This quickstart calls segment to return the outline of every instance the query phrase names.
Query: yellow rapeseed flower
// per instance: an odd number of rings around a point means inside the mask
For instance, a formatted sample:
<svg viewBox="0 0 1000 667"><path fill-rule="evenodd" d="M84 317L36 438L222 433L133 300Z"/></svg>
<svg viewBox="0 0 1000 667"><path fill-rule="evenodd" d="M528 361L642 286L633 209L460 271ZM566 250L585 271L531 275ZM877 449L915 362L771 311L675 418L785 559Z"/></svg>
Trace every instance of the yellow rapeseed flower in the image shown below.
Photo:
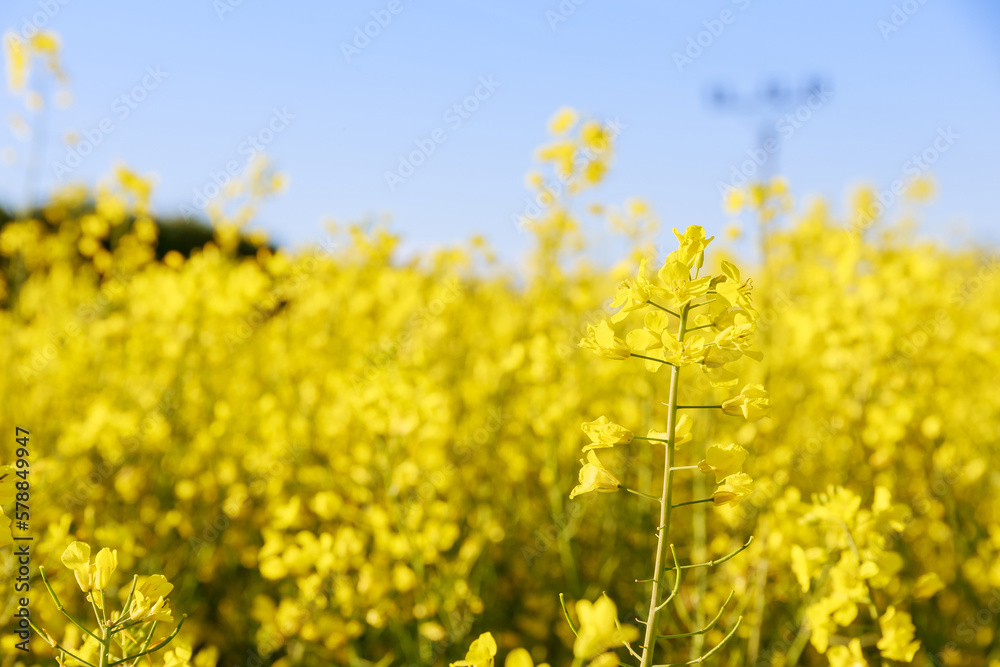
<svg viewBox="0 0 1000 667"><path fill-rule="evenodd" d="M583 448L585 452L592 449L610 447L620 444L627 444L633 441L633 433L622 426L612 422L604 415L595 420L581 424L581 428L592 442Z"/></svg>
<svg viewBox="0 0 1000 667"><path fill-rule="evenodd" d="M606 596L602 596L592 603L587 600L579 600L575 606L579 624L578 632L573 648L574 656L584 660L591 660L609 649L619 647L638 638L640 632L633 626L619 626L616 607L613 601Z"/></svg>
<svg viewBox="0 0 1000 667"><path fill-rule="evenodd" d="M749 421L755 421L767 416L770 410L769 393L759 384L748 384L743 389L740 394L724 401L721 405L724 413L736 416L742 416Z"/></svg>
<svg viewBox="0 0 1000 667"><path fill-rule="evenodd" d="M752 478L748 475L744 473L738 473L725 478L722 483L713 494L713 505L720 506L726 504L737 505L746 497L752 493Z"/></svg>
<svg viewBox="0 0 1000 667"><path fill-rule="evenodd" d="M450 663L450 667L493 667L494 663L494 658L497 652L497 645L491 633L487 632L481 634L477 639L473 641L469 649L466 654L465 659Z"/></svg>
<svg viewBox="0 0 1000 667"><path fill-rule="evenodd" d="M614 475L605 468L593 451L588 451L586 462L581 459L581 469L579 473L579 484L573 488L570 494L570 499L588 492L595 491L606 493L615 492L619 489L620 483Z"/></svg>
<svg viewBox="0 0 1000 667"><path fill-rule="evenodd" d="M906 662L911 662L921 643L914 640L915 629L910 614L897 610L895 606L889 606L886 611L879 619L879 625L883 636L876 643L884 658Z"/></svg>
<svg viewBox="0 0 1000 667"><path fill-rule="evenodd" d="M723 479L741 471L743 465L748 455L747 450L734 442L728 445L714 444L709 447L706 453L706 458L698 464L699 469L707 474L714 474L716 478L716 483L721 483Z"/></svg>
<svg viewBox="0 0 1000 667"><path fill-rule="evenodd" d="M588 335L580 341L579 346L592 351L602 357L613 359L627 359L631 354L629 348L622 339L616 337L610 325L606 320L602 320L598 326L588 325L587 330Z"/></svg>

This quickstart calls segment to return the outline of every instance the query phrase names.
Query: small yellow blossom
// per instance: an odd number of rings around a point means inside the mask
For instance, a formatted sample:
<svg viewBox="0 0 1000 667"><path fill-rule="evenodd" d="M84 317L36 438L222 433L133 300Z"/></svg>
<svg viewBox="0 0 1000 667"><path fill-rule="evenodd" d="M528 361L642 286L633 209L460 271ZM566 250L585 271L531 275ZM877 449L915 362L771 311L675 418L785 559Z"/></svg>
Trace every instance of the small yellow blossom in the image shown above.
<svg viewBox="0 0 1000 667"><path fill-rule="evenodd" d="M487 632L480 635L477 639L473 641L469 649L466 654L465 659L450 663L450 667L493 667L494 663L494 658L497 652L497 645L491 633Z"/></svg>
<svg viewBox="0 0 1000 667"><path fill-rule="evenodd" d="M826 656L829 661L830 667L868 667L868 663L863 656L860 640L854 637L847 646L841 645L832 647L827 651Z"/></svg>
<svg viewBox="0 0 1000 667"><path fill-rule="evenodd" d="M60 559L66 567L73 570L78 584L83 592L88 592L92 590L93 586L93 567L90 562L91 548L86 542L74 541L64 551Z"/></svg>
<svg viewBox="0 0 1000 667"><path fill-rule="evenodd" d="M933 572L928 572L920 576L914 585L912 596L917 599L923 599L930 598L945 587L938 574Z"/></svg>
<svg viewBox="0 0 1000 667"><path fill-rule="evenodd" d="M690 274L690 265L682 261L668 259L658 273L658 277L666 290L674 306L682 307L699 297L704 296L710 287L711 277L707 276L692 280ZM696 256L692 256L691 262L695 262Z"/></svg>
<svg viewBox="0 0 1000 667"><path fill-rule="evenodd" d="M713 505L720 506L726 504L737 505L752 492L752 478L748 475L744 473L738 473L725 478L722 483L713 494Z"/></svg>
<svg viewBox="0 0 1000 667"><path fill-rule="evenodd" d="M111 550L104 548L96 555L93 570L93 588L101 592L109 586L111 576L117 568L117 550Z"/></svg>
<svg viewBox="0 0 1000 667"><path fill-rule="evenodd" d="M740 394L727 400L722 403L722 409L724 413L736 416L742 416L749 421L756 421L768 415L770 409L769 394L760 384L749 384L744 387Z"/></svg>
<svg viewBox="0 0 1000 667"><path fill-rule="evenodd" d="M709 447L706 453L706 458L698 464L699 469L706 474L714 474L716 478L716 484L721 483L723 479L740 472L748 454L747 450L735 443L727 445L714 444Z"/></svg>
<svg viewBox="0 0 1000 667"><path fill-rule="evenodd" d="M573 648L575 657L585 660L591 660L605 651L638 639L639 633L634 626L618 626L616 605L608 596L602 596L592 603L587 600L577 601L575 608L579 623L578 633Z"/></svg>
<svg viewBox="0 0 1000 667"><path fill-rule="evenodd" d="M579 484L570 492L570 500L579 495L593 491L608 493L618 491L620 483L614 475L605 468L593 451L588 451L586 462L581 460L582 467L579 473Z"/></svg>
<svg viewBox="0 0 1000 667"><path fill-rule="evenodd" d="M619 444L627 444L633 441L633 433L622 426L612 422L605 416L601 416L596 420L582 424L581 428L591 441L591 445L584 446L583 451L599 448L612 447Z"/></svg>
<svg viewBox="0 0 1000 667"><path fill-rule="evenodd" d="M891 660L911 662L921 643L914 640L915 629L910 614L898 610L893 606L889 606L886 611L878 620L882 635L877 644L882 656Z"/></svg>
<svg viewBox="0 0 1000 667"><path fill-rule="evenodd" d="M523 648L517 648L509 652L504 662L504 667L549 667L548 663L541 663L536 666L529 652Z"/></svg>
<svg viewBox="0 0 1000 667"><path fill-rule="evenodd" d="M602 357L614 359L627 359L631 354L628 347L623 340L615 336L611 327L606 320L602 320L598 326L588 325L587 329L588 335L580 341L579 346L592 351Z"/></svg>

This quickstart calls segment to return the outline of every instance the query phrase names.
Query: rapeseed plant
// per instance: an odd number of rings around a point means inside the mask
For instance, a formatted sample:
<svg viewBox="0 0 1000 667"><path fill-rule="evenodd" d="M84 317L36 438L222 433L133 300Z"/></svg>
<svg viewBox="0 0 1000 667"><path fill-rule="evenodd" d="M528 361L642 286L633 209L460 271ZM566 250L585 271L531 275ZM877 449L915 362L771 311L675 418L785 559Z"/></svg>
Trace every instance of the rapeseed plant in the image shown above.
<svg viewBox="0 0 1000 667"><path fill-rule="evenodd" d="M139 576L133 576L131 587L120 609L112 609L105 593L118 566L117 550L101 549L91 561L91 547L86 542L74 541L66 548L61 557L63 564L74 573L77 584L90 604L97 626L92 631L67 611L49 582L43 567L39 568L39 575L57 610L84 635L67 631L64 635L67 639L59 641L47 630L29 621L33 630L58 652L57 660L60 665L76 665L90 667L136 666L143 658L164 649L174 640L184 623L184 616L168 635L154 640L158 623L174 621L167 597L174 587L161 575L148 576L137 588ZM179 648L165 654L164 667L189 667L190 650ZM83 644L75 647L71 642L81 638Z"/></svg>

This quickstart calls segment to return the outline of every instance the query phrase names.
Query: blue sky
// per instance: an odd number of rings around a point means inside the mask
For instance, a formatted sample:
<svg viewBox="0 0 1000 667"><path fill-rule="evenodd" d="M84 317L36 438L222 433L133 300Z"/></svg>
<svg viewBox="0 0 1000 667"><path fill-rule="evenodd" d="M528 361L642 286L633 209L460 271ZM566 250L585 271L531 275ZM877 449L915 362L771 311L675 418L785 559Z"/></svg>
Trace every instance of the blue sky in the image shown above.
<svg viewBox="0 0 1000 667"><path fill-rule="evenodd" d="M298 244L322 237L324 218L343 222L388 214L410 249L441 245L482 233L508 258L518 255L529 243L510 218L525 207L524 173L532 166L533 149L545 140L545 122L557 108L569 104L599 119L617 119L623 125L612 175L594 196L610 204L638 195L651 201L666 227L699 224L718 230L726 223L717 192L756 144L761 126L774 125L777 115L721 112L708 103L708 93L718 82L749 96L773 78L797 87L820 75L833 91L794 131L786 132L776 164L798 195L821 194L841 203L851 187L863 180L884 189L913 169L912 157L932 149L942 132L952 138L931 167L941 193L925 213L927 235L997 241L995 160L1000 153L1000 4L983 0L844 0L833 4L809 0L713 0L697 3L582 0L449 2L394 0L283 3L271 0L175 0L167 4L121 0L5 0L0 7L0 28L24 29L25 21L43 22L61 34L75 104L51 111L39 193L59 184L55 164L67 158L61 137L71 130L96 132L107 118L114 128L65 179L94 182L119 161L157 176L156 209L166 214L194 204L216 173L247 160L249 136L271 137L264 150L290 178L289 191L262 208L260 221L279 242ZM26 143L0 129L0 147L14 147L23 158L13 165L0 165L0 202L23 205ZM390 191L384 174L438 128L445 138L414 174ZM482 101L465 119L444 115L478 88ZM379 16L385 24L366 43L355 36ZM146 92L125 111L120 98L145 82ZM679 66L677 56L701 39L701 52ZM24 104L3 95L4 118ZM612 260L617 246L606 243L598 257ZM593 220L591 232L601 236L601 222Z"/></svg>

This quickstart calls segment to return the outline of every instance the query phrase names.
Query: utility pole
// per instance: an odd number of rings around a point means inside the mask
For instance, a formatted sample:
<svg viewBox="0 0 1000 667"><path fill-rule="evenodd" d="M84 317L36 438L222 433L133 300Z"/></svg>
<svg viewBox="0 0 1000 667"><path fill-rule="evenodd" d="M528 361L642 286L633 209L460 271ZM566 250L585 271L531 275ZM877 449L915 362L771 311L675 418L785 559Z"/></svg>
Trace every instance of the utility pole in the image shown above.
<svg viewBox="0 0 1000 667"><path fill-rule="evenodd" d="M708 102L714 109L750 118L758 127L755 155L764 157L758 163L753 180L768 180L778 173L778 158L782 141L793 133L829 98L831 89L828 81L819 75L811 75L804 84L790 85L774 76L765 84L750 92L742 91L723 83L714 84L708 96ZM802 119L803 112L806 118Z"/></svg>

